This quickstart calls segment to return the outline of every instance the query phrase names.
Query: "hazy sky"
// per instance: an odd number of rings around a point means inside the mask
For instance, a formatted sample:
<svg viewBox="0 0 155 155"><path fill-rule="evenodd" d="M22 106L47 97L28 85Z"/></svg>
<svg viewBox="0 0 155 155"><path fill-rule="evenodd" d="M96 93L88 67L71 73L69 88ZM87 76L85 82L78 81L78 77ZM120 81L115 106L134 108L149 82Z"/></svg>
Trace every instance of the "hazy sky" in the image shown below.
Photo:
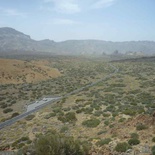
<svg viewBox="0 0 155 155"><path fill-rule="evenodd" d="M72 39L95 39L111 41L119 41L142 40L151 40L155 41L155 0L0 0L0 27L11 27L30 35L32 39L40 40L45 39L49 39L57 41L67 40Z"/></svg>

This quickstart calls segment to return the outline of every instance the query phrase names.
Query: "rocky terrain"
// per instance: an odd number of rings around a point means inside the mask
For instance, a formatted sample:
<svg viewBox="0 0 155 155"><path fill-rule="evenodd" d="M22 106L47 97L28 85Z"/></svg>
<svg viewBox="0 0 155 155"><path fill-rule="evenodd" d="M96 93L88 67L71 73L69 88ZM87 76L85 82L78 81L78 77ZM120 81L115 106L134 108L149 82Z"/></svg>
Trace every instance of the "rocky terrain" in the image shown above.
<svg viewBox="0 0 155 155"><path fill-rule="evenodd" d="M82 146L86 146L90 149L88 154L95 155L154 155L155 139L155 105L155 96L154 92L155 88L155 65L154 61L148 61L148 57L146 62L145 59L112 62L110 63L115 67L119 68L119 72L104 81L73 94L47 106L33 114L0 131L0 149L3 150L26 151L33 155L34 147L36 141L42 134L46 136L49 132L54 130L58 133L69 138L71 136L80 141ZM32 60L28 63L39 65L40 63L52 68L57 68L62 75L56 78L46 80L36 83L27 84L25 88L23 84L19 85L5 85L1 86L2 93L0 97L1 113L1 122L22 112L22 107L28 102L37 100L41 97L48 95L57 95L61 96L72 91L85 86L89 83L94 82L108 75L114 71L107 62L100 59L95 59L76 57L62 57L58 56L56 57L36 60Z"/></svg>

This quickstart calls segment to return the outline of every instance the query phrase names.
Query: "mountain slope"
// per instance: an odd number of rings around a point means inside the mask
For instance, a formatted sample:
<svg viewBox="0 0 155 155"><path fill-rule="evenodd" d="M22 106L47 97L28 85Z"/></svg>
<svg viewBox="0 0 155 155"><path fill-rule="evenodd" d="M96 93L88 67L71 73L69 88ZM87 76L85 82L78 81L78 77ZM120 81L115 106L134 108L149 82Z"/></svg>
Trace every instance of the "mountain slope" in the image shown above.
<svg viewBox="0 0 155 155"><path fill-rule="evenodd" d="M11 59L0 59L0 83L3 84L13 84L30 83L34 83L36 82L58 77L62 75L61 74L57 69L49 67L47 62L41 61L30 61L32 62L19 60Z"/></svg>
<svg viewBox="0 0 155 155"><path fill-rule="evenodd" d="M112 53L117 50L122 53L124 53L130 51L134 52L138 52L142 51L146 54L155 54L155 42L151 41L138 41L118 42L105 41L97 40L71 40L60 42L55 42L51 40L46 39L46 40L37 41L30 38L30 36L24 34L24 33L17 31L14 29L6 27L2 28L0 28L0 53L14 53L22 53L43 52L49 52L53 54L59 54L59 55L63 54L67 55L70 54L74 55L89 54L97 54L102 55L100 54L105 53L109 54Z"/></svg>

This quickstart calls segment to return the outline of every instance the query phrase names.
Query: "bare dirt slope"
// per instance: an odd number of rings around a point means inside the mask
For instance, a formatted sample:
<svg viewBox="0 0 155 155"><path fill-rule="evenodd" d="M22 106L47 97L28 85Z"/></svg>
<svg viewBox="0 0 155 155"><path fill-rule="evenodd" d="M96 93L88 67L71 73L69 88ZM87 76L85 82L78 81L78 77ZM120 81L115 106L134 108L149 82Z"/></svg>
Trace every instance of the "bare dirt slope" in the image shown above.
<svg viewBox="0 0 155 155"><path fill-rule="evenodd" d="M59 71L57 69L49 67L48 64L48 62L42 61L35 61L29 62L31 61L26 61L11 59L0 59L0 83L3 84L11 84L28 83L32 83L40 81L45 80L52 78L55 78L61 75Z"/></svg>

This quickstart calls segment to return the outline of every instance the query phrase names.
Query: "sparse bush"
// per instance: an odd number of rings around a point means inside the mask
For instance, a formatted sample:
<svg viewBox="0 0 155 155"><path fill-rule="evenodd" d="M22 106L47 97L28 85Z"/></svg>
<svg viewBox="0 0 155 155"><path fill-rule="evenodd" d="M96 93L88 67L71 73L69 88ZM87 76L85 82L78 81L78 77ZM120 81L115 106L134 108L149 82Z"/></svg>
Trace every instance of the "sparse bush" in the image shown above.
<svg viewBox="0 0 155 155"><path fill-rule="evenodd" d="M61 112L61 108L59 107L57 107L53 109L53 112L56 113L60 113Z"/></svg>
<svg viewBox="0 0 155 155"><path fill-rule="evenodd" d="M47 151L49 155L86 155L88 152L88 150L85 145L84 145L79 141L75 140L71 137L66 137L63 135L59 134L54 131L50 132L49 132L44 135L39 136L39 137L35 142L34 149L36 154L39 155L47 155Z"/></svg>
<svg viewBox="0 0 155 155"><path fill-rule="evenodd" d="M93 128L98 126L100 124L100 120L95 118L91 119L90 119L82 122L82 126L83 124L84 126Z"/></svg>
<svg viewBox="0 0 155 155"><path fill-rule="evenodd" d="M139 137L140 136L136 133L132 133L130 134L132 139L138 139Z"/></svg>
<svg viewBox="0 0 155 155"><path fill-rule="evenodd" d="M43 118L48 119L49 119L49 118L57 116L55 115L57 114L53 112L49 114L48 114Z"/></svg>
<svg viewBox="0 0 155 155"><path fill-rule="evenodd" d="M16 101L14 99L12 102L11 100L11 105L16 103Z"/></svg>
<svg viewBox="0 0 155 155"><path fill-rule="evenodd" d="M102 130L104 131L100 131L96 134L99 135L106 133L108 131L106 131Z"/></svg>
<svg viewBox="0 0 155 155"><path fill-rule="evenodd" d="M133 138L129 140L128 143L130 145L136 145L140 143L140 141L138 139L134 138Z"/></svg>
<svg viewBox="0 0 155 155"><path fill-rule="evenodd" d="M102 111L96 111L94 112L94 116L95 116L99 117L102 113Z"/></svg>
<svg viewBox="0 0 155 155"><path fill-rule="evenodd" d="M77 115L78 114L83 112L83 110L81 109L77 109L79 110L76 110Z"/></svg>
<svg viewBox="0 0 155 155"><path fill-rule="evenodd" d="M109 117L111 115L107 113L105 113L101 114L105 117Z"/></svg>
<svg viewBox="0 0 155 155"><path fill-rule="evenodd" d="M65 111L70 111L72 109L69 107L65 108L62 109Z"/></svg>
<svg viewBox="0 0 155 155"><path fill-rule="evenodd" d="M36 115L30 115L25 118L28 122L29 121L32 120L35 116Z"/></svg>
<svg viewBox="0 0 155 155"><path fill-rule="evenodd" d="M68 126L63 126L60 131L60 132L64 133L62 132L65 132L69 130Z"/></svg>
<svg viewBox="0 0 155 155"><path fill-rule="evenodd" d="M136 126L136 130L143 130L148 129L146 128L148 127L143 124L139 124Z"/></svg>
<svg viewBox="0 0 155 155"><path fill-rule="evenodd" d="M131 148L128 143L124 142L120 143L118 143L115 148L116 151L119 152L125 152L129 149Z"/></svg>
<svg viewBox="0 0 155 155"><path fill-rule="evenodd" d="M105 138L107 139L103 139L97 142L96 145L102 146L106 144L110 144L108 143L112 140L109 138Z"/></svg>
<svg viewBox="0 0 155 155"><path fill-rule="evenodd" d="M21 141L25 141L29 140L29 137L22 137L18 140Z"/></svg>
<svg viewBox="0 0 155 155"><path fill-rule="evenodd" d="M105 120L104 123L107 127L108 126L110 122L108 121L110 120Z"/></svg>
<svg viewBox="0 0 155 155"><path fill-rule="evenodd" d="M72 122L72 123L76 121L77 119L74 112L69 112L67 113L63 116L59 116L58 119L59 120L63 122L63 123L68 122Z"/></svg>
<svg viewBox="0 0 155 155"><path fill-rule="evenodd" d="M155 146L153 146L151 150L152 151L152 155L155 155Z"/></svg>
<svg viewBox="0 0 155 155"><path fill-rule="evenodd" d="M13 109L11 108L6 108L8 109L4 109L3 112L4 113L8 113L13 111Z"/></svg>
<svg viewBox="0 0 155 155"><path fill-rule="evenodd" d="M25 146L25 143L20 143L17 148L19 149Z"/></svg>
<svg viewBox="0 0 155 155"><path fill-rule="evenodd" d="M121 118L120 117L119 122L123 122L127 119L125 118Z"/></svg>
<svg viewBox="0 0 155 155"><path fill-rule="evenodd" d="M31 140L27 140L27 144L31 144L33 142Z"/></svg>
<svg viewBox="0 0 155 155"><path fill-rule="evenodd" d="M4 109L8 106L5 102L4 104L1 105L1 108Z"/></svg>
<svg viewBox="0 0 155 155"><path fill-rule="evenodd" d="M16 112L12 114L11 118L18 116L19 114L20 113Z"/></svg>
<svg viewBox="0 0 155 155"><path fill-rule="evenodd" d="M88 107L83 109L85 114L92 114L93 110L93 108L92 107Z"/></svg>
<svg viewBox="0 0 155 155"><path fill-rule="evenodd" d="M125 109L123 112L123 114L133 116L137 113L136 112L134 109Z"/></svg>
<svg viewBox="0 0 155 155"><path fill-rule="evenodd" d="M29 138L30 137L21 137L21 138L17 140L13 143L12 142L12 147L18 148L18 149L23 147L25 145L25 141L28 145L29 144L32 142Z"/></svg>
<svg viewBox="0 0 155 155"><path fill-rule="evenodd" d="M152 142L155 142L155 137L153 137L152 140Z"/></svg>

